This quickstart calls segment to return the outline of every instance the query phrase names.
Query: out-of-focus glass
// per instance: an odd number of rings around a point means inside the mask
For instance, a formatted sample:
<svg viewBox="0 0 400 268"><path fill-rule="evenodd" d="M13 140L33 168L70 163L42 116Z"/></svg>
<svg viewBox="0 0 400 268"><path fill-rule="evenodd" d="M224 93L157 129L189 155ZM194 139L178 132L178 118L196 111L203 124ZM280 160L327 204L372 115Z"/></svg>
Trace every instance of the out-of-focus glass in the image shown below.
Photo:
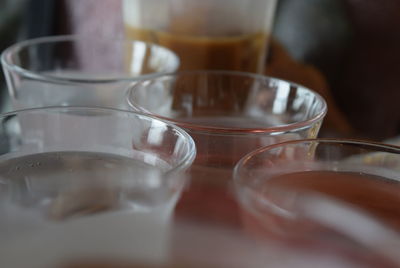
<svg viewBox="0 0 400 268"><path fill-rule="evenodd" d="M202 69L231 70L253 72L262 72L265 64L265 59L268 48L268 42L271 32L275 10L276 0L186 0L167 0L163 1L153 0L123 0L123 9L126 37L136 40L143 40L156 43L174 51L181 59L180 70L198 70Z"/></svg>
<svg viewBox="0 0 400 268"><path fill-rule="evenodd" d="M243 207L243 220L250 229L262 230L266 233L282 235L311 235L328 239L332 239L332 232L326 232L326 229L349 236L361 244L365 243L369 246L374 245L378 248L381 241L377 240L381 229L394 230L399 230L400 224L400 148L393 146L364 141L338 140L317 140L289 141L259 149L245 156L236 166L234 176L237 195ZM371 219L380 223L381 227L370 223ZM385 239L396 237L392 235L386 235ZM315 228L321 224L324 228Z"/></svg>
<svg viewBox="0 0 400 268"><path fill-rule="evenodd" d="M114 40L94 37L72 36L53 36L24 41L14 45L4 51L1 59L13 107L15 110L51 106L96 106L116 108L124 108L125 91L128 84L140 77L157 73L172 72L178 69L179 59L172 51L157 45L140 41Z"/></svg>
<svg viewBox="0 0 400 268"><path fill-rule="evenodd" d="M132 112L101 108L69 107L55 107L51 108L24 110L1 115L0 170L0 232L1 236L0 247L2 252L19 252L12 249L21 248L21 244L32 245L45 238L39 234L47 232L47 228L64 231L64 224L87 217L104 228L111 228L115 223L113 213L126 214L124 224L131 219L151 218L155 226L154 239L162 247L167 235L165 229L185 183L185 171L195 158L195 145L191 137L181 129L155 118ZM88 239L94 239L104 231L93 231L89 224L88 229L79 227L70 239L61 244L80 243L87 250L83 233L88 233ZM0 261L20 261L14 255L4 254ZM118 234L115 230L107 234L112 238ZM2 267L14 267L11 263L2 263ZM102 217L108 218L112 221L103 223ZM136 225L133 219L132 228Z"/></svg>

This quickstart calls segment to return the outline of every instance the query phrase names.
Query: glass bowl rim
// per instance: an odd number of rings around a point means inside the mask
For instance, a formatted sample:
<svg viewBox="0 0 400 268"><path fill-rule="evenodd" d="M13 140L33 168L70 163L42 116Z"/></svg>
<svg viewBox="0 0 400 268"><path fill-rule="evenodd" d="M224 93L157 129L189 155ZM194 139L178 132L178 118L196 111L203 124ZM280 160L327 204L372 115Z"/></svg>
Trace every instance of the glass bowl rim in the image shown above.
<svg viewBox="0 0 400 268"><path fill-rule="evenodd" d="M147 77L149 78L155 75L161 74L165 72L144 74L137 76L118 76L111 78L88 78L84 79L80 78L69 78L54 76L43 74L27 69L15 64L12 59L13 55L17 54L22 50L33 46L37 46L45 44L60 43L70 43L84 41L93 42L90 37L79 35L56 35L52 36L48 36L30 39L19 42L12 45L7 48L1 53L0 58L3 68L27 78L39 81L44 81L50 83L63 83L98 84L103 84L120 82L124 81L133 82L139 79ZM137 40L131 40L123 38L118 38L114 39L102 37L95 37L95 40L100 40L106 42L128 44L138 43L143 44L147 47L153 47L169 53L174 59L177 70L180 62L179 57L174 52L167 48L154 43Z"/></svg>
<svg viewBox="0 0 400 268"><path fill-rule="evenodd" d="M365 147L370 149L374 149L378 152L384 152L396 154L400 155L400 146L378 142L370 140L354 139L346 138L317 138L313 139L307 139L291 140L282 142L275 144L270 145L259 148L247 154L240 159L236 164L233 171L233 179L235 183L240 183L242 176L240 175L242 168L244 168L247 162L253 159L253 158L266 152L280 148L284 148L285 146L307 144L307 143L311 144L312 143L334 145Z"/></svg>
<svg viewBox="0 0 400 268"><path fill-rule="evenodd" d="M181 71L156 75L146 78L144 77L129 86L126 92L126 100L128 104L133 110L152 115L188 130L194 131L235 135L263 134L276 135L295 132L309 127L318 122L322 122L328 110L327 104L324 98L317 92L299 84L286 80L260 74L238 71L216 70L196 70L192 71ZM272 127L260 128L236 128L220 127L205 125L201 125L185 122L171 118L162 116L148 111L131 100L131 95L146 83L150 81L156 81L162 79L176 77L184 75L198 75L200 74L206 74L245 77L263 81L283 82L312 94L321 104L321 110L314 116L306 120Z"/></svg>
<svg viewBox="0 0 400 268"><path fill-rule="evenodd" d="M111 115L117 114L117 116L122 116L128 118L132 116L139 118L139 120L145 119L151 121L157 121L167 126L169 126L178 134L185 139L186 143L187 151L184 156L174 165L166 172L166 174L173 173L179 171L184 170L189 167L193 162L196 156L196 146L194 141L192 137L183 129L166 121L153 116L134 111L122 110L120 109L90 106L51 106L47 107L32 108L17 110L5 113L0 114L0 122L6 121L14 117L22 114L26 114L40 112L64 112L66 113L71 111L86 112L105 112Z"/></svg>

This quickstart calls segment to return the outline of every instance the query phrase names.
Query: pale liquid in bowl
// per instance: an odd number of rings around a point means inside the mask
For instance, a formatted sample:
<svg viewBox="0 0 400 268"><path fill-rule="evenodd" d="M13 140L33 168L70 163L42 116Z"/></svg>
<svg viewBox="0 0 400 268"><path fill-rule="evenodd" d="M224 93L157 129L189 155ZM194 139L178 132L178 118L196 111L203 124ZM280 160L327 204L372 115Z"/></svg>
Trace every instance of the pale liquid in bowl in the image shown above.
<svg viewBox="0 0 400 268"><path fill-rule="evenodd" d="M56 264L68 260L103 257L113 259L137 259L143 261L164 259L165 255L171 217L181 189L165 182L171 179L164 173L170 169L169 165L161 160L148 164L130 157L102 152L59 151L12 157L0 160L0 235L2 239L0 243L0 266L24 268L61 267Z"/></svg>
<svg viewBox="0 0 400 268"><path fill-rule="evenodd" d="M131 158L113 154L90 152L66 152L52 152L35 154L1 160L0 165L1 182L0 189L5 200L3 204L7 205L7 202L35 210L47 217L57 220L89 214L102 211L125 209L132 211L151 212L154 208L158 211L171 210L177 198L178 192L165 186L163 172L168 165L160 161L157 166L153 166Z"/></svg>
<svg viewBox="0 0 400 268"><path fill-rule="evenodd" d="M126 88L130 83L127 81L117 81L113 83L76 83L56 82L37 80L22 80L19 87L11 95L11 102L14 110L52 106L94 106L124 109L128 107L125 103ZM42 73L57 78L71 76L77 78L77 72L71 71L61 71L63 72L54 71ZM91 76L79 74L87 79ZM93 76L90 78L94 79L97 77Z"/></svg>

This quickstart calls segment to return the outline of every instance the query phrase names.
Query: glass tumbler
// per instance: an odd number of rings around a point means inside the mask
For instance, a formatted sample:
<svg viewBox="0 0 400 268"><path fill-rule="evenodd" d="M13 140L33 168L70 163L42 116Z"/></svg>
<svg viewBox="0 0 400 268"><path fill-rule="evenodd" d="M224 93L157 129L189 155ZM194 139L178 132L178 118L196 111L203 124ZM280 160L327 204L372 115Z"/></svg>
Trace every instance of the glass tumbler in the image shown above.
<svg viewBox="0 0 400 268"><path fill-rule="evenodd" d="M174 51L181 59L180 70L200 70L205 69L245 71L259 73L263 71L266 54L268 50L268 42L272 27L275 10L276 0L232 0L228 1L220 0L167 0L163 1L153 0L123 0L123 13L126 35L127 39L142 40L156 43Z"/></svg>
<svg viewBox="0 0 400 268"><path fill-rule="evenodd" d="M132 86L128 93L128 100L132 109L164 119L185 129L192 137L196 143L197 153L196 159L190 169L191 183L199 185L207 185L207 191L213 191L209 185L215 185L216 192L207 194L211 208L206 208L208 215L218 206L213 206L214 201L220 204L224 196L232 203L229 187L225 187L231 182L233 168L238 160L251 151L264 146L290 140L316 137L327 110L325 101L316 93L299 85L277 79L254 74L228 71L187 71L173 74L162 75L148 79L144 79ZM193 205L205 203L199 190L199 200L193 199ZM225 207L223 213L234 211ZM192 187L187 191L197 191L197 187Z"/></svg>
<svg viewBox="0 0 400 268"><path fill-rule="evenodd" d="M268 234L285 235L313 234L313 236L332 240L338 233L351 238L357 242L370 247L379 247L379 239L380 235L389 241L397 235L387 235L388 230L399 230L400 226L400 147L387 145L366 141L346 140L312 139L310 140L289 141L259 149L247 155L237 164L234 174L234 179L238 197L243 207L243 218L246 226Z"/></svg>
<svg viewBox="0 0 400 268"><path fill-rule="evenodd" d="M20 42L3 51L1 59L11 99L13 110L53 106L96 106L116 108L124 108L125 90L127 85L139 77L157 73L172 72L179 67L179 59L172 51L157 45L140 41L114 40L95 37L71 36L53 36L34 39Z"/></svg>
<svg viewBox="0 0 400 268"><path fill-rule="evenodd" d="M186 181L185 171L195 158L195 144L191 137L180 128L153 117L133 112L104 108L78 107L51 107L22 110L0 115L0 236L0 267L65 267L56 262L65 260L78 261L82 258L133 258L156 261L163 259L168 251L167 245L172 214ZM131 243L137 240L141 243Z"/></svg>
<svg viewBox="0 0 400 268"><path fill-rule="evenodd" d="M48 219L61 220L76 216L111 210L126 210L136 212L149 212L156 211L160 216L170 214L184 184L183 172L193 161L195 154L195 146L190 136L178 128L155 118L131 112L101 108L71 107L53 107L18 111L1 115L1 134L0 177L1 207L13 206L17 209L28 209Z"/></svg>

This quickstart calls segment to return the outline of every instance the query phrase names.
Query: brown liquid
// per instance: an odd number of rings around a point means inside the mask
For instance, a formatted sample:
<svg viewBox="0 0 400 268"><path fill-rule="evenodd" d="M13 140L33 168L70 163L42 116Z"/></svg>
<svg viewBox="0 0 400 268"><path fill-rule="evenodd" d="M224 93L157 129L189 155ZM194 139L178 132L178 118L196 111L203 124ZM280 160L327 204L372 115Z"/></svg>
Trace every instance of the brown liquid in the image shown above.
<svg viewBox="0 0 400 268"><path fill-rule="evenodd" d="M254 72L261 72L263 68L267 42L267 34L263 33L246 34L231 34L222 37L200 36L190 35L181 31L178 34L174 29L170 31L159 31L144 29L139 29L127 26L126 31L127 37L131 39L152 42L168 48L177 53L181 61L180 70L203 70L207 69L222 70L232 70Z"/></svg>
<svg viewBox="0 0 400 268"><path fill-rule="evenodd" d="M290 189L297 191L308 191L320 193L328 196L354 205L368 212L391 225L400 229L400 183L386 179L382 177L357 173L325 171L308 171L282 175L268 180L264 187L276 186L281 188Z"/></svg>

